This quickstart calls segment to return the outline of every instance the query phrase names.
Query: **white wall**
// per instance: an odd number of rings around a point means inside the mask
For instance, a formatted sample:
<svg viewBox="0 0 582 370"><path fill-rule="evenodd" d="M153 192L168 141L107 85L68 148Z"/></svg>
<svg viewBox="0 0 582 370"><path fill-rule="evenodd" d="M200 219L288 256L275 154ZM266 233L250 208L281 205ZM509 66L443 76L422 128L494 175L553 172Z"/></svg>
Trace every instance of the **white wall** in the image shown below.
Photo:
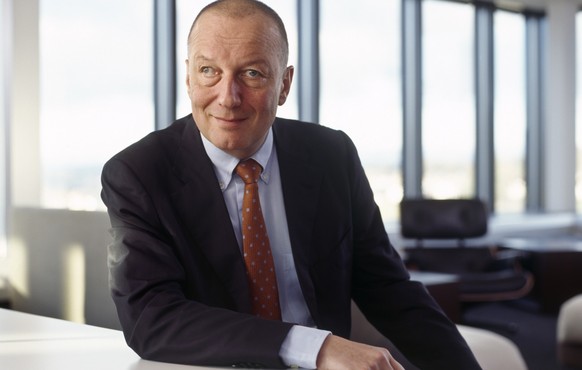
<svg viewBox="0 0 582 370"><path fill-rule="evenodd" d="M4 148L0 153L0 179L4 179L8 177L8 124L10 113L10 104L8 100L10 83L11 79L10 66L6 59L9 50L11 50L12 40L11 36L12 28L12 11L9 3L3 0L0 0L0 148ZM6 213L8 196L7 181L0 181L0 259L3 258L6 251L6 224L7 220Z"/></svg>
<svg viewBox="0 0 582 370"><path fill-rule="evenodd" d="M12 303L14 308L21 311L113 328L120 328L108 287L108 271L106 263L107 247L111 240L109 232L109 219L105 212L93 212L23 208L15 208L11 214L12 226L10 230L8 264L5 269L11 284Z"/></svg>

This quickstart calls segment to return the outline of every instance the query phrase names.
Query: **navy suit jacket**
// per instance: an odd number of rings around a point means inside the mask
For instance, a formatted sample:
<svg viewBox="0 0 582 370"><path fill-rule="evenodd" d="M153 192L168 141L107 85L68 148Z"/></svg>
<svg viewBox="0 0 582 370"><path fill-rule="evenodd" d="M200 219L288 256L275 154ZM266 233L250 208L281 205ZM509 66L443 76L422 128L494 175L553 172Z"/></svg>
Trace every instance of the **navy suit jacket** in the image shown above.
<svg viewBox="0 0 582 370"><path fill-rule="evenodd" d="M196 125L190 115L175 122L168 128L152 133L113 157L104 167L102 175L102 197L111 219L113 240L108 253L111 292L127 342L143 358L169 362L204 365L285 367L278 355L282 343L293 324L252 317L244 264L212 164L205 151ZM350 333L350 304L353 299L371 323L393 342L411 362L424 369L468 369L479 368L462 337L419 283L411 281L397 253L390 243L354 145L344 133L317 125L277 118L273 125L275 147L278 156L285 207L293 255L301 287L311 314L318 327L348 338Z"/></svg>

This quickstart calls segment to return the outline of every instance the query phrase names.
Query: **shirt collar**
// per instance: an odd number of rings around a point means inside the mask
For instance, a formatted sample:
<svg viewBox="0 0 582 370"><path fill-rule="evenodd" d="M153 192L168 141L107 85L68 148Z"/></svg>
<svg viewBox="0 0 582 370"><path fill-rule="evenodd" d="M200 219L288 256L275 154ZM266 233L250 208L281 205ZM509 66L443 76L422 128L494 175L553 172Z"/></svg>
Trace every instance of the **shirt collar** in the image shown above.
<svg viewBox="0 0 582 370"><path fill-rule="evenodd" d="M200 134L205 149L214 167L215 172L218 179L221 190L224 191L230 184L236 166L240 161L239 159L225 152L217 147L201 134ZM272 128L270 128L264 143L255 154L249 157L255 160L263 167L263 171L261 174L261 180L268 184L270 178L273 149L273 137Z"/></svg>

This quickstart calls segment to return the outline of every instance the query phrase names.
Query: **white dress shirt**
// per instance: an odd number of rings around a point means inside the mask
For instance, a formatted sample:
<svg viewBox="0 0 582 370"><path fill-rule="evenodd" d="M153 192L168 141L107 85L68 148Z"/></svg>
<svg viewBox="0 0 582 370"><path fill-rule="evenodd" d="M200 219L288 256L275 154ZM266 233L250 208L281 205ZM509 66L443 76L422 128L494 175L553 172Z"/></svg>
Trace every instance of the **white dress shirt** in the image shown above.
<svg viewBox="0 0 582 370"><path fill-rule="evenodd" d="M296 324L289 333L280 350L280 355L284 363L289 366L315 369L317 355L323 342L330 332L316 329L300 287L292 253L283 197L278 161L276 152L273 148L273 134L271 128L264 144L251 158L258 162L263 168L259 182L259 196L272 251L277 278L282 320ZM239 160L218 148L201 135L205 149L211 160L222 191L239 246L242 252L241 216L244 182L233 172Z"/></svg>

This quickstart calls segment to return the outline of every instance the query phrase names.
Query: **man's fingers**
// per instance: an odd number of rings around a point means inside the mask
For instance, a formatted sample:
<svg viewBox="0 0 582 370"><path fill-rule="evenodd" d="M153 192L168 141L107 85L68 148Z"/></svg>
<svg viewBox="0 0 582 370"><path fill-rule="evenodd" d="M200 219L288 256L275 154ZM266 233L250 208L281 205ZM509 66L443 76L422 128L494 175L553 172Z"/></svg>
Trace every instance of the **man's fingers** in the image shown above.
<svg viewBox="0 0 582 370"><path fill-rule="evenodd" d="M390 353L386 348L376 347L351 341L332 335L327 338L322 347L318 356L317 364L318 370L353 370L366 369L389 370L405 370L402 366Z"/></svg>

